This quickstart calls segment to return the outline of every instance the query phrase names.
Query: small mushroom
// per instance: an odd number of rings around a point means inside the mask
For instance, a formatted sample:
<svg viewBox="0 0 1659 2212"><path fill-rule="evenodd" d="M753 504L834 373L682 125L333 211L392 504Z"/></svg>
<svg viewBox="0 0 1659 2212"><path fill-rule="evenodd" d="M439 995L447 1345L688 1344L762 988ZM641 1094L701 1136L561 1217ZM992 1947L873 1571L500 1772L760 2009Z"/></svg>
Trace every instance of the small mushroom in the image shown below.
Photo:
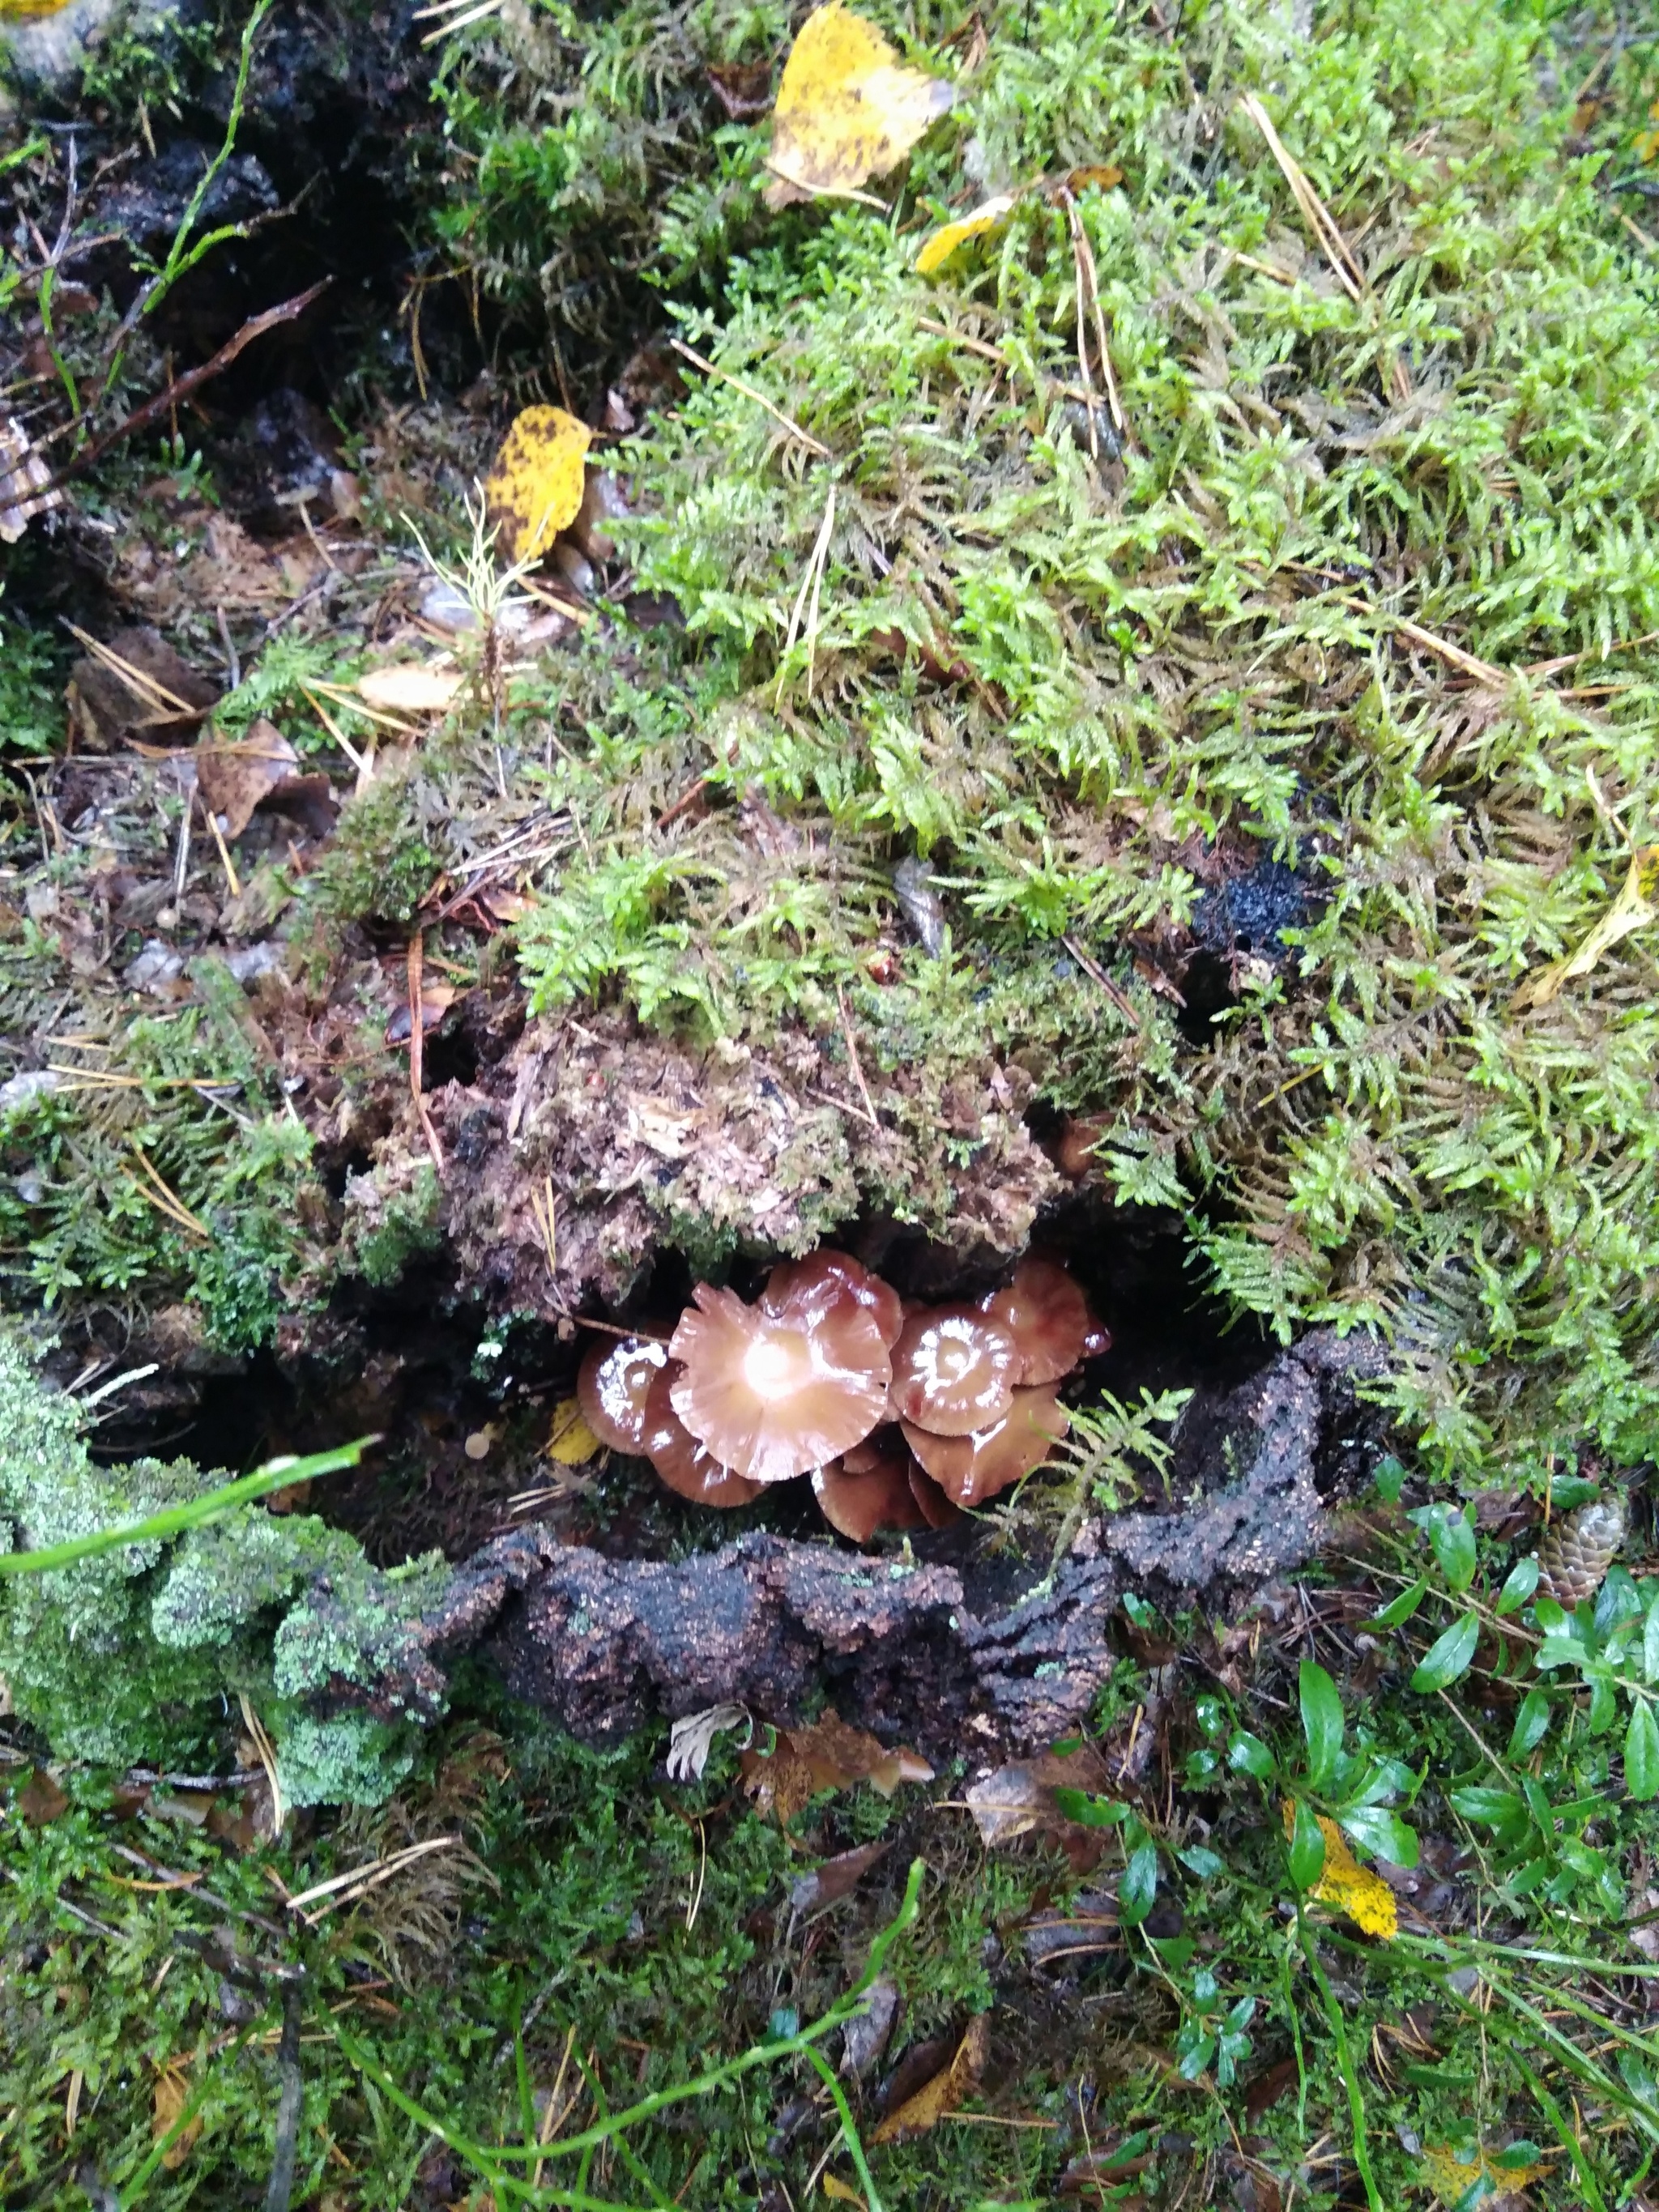
<svg viewBox="0 0 1659 2212"><path fill-rule="evenodd" d="M1014 1391L1007 1413L972 1434L945 1437L904 1420L903 1433L925 1472L939 1483L949 1498L964 1508L977 1505L1024 1478L1048 1457L1052 1445L1066 1433L1069 1418L1057 1401L1057 1385L1052 1383Z"/></svg>
<svg viewBox="0 0 1659 2212"><path fill-rule="evenodd" d="M892 1363L873 1310L848 1295L790 1304L781 1316L747 1304L730 1291L699 1283L671 1341L670 1354L683 1365L671 1389L673 1408L687 1429L719 1462L757 1483L783 1481L824 1465L864 1439L885 1415Z"/></svg>
<svg viewBox="0 0 1659 2212"><path fill-rule="evenodd" d="M761 1486L715 1460L687 1431L673 1408L672 1392L680 1370L671 1361L657 1370L647 1391L641 1449L648 1457L665 1486L693 1502L721 1508L732 1508L748 1504L759 1494Z"/></svg>
<svg viewBox="0 0 1659 2212"><path fill-rule="evenodd" d="M858 1473L847 1472L844 1462L833 1462L813 1472L812 1487L823 1517L841 1534L859 1545L869 1542L880 1530L907 1531L929 1525L911 1486L908 1472L915 1464L908 1449L900 1443L881 1453L874 1464Z"/></svg>
<svg viewBox="0 0 1659 2212"><path fill-rule="evenodd" d="M1021 1359L1012 1329L1000 1318L966 1304L922 1309L909 1315L892 1353L893 1379L890 1412L907 1425L915 1424L938 1437L966 1436L1000 1420L1009 1409Z"/></svg>
<svg viewBox="0 0 1659 2212"><path fill-rule="evenodd" d="M1079 1364L1097 1327L1084 1291L1064 1267L1052 1261L1029 1258L1019 1263L1010 1283L981 1301L982 1310L1003 1322L1012 1332L1020 1355L1019 1388L1060 1380Z"/></svg>
<svg viewBox="0 0 1659 2212"><path fill-rule="evenodd" d="M885 1344L890 1349L901 1334L904 1312L898 1293L848 1255L823 1248L802 1259L781 1262L774 1268L758 1302L763 1311L775 1318L816 1317L845 1299L869 1310Z"/></svg>
<svg viewBox="0 0 1659 2212"><path fill-rule="evenodd" d="M576 1395L584 1419L601 1442L621 1453L638 1454L643 1451L647 1401L653 1381L667 1362L664 1345L650 1339L630 1337L596 1341L584 1358L577 1377Z"/></svg>
<svg viewBox="0 0 1659 2212"><path fill-rule="evenodd" d="M927 1526L937 1530L950 1525L962 1517L961 1510L947 1495L939 1483L912 1457L908 1466L908 1480L913 1497Z"/></svg>

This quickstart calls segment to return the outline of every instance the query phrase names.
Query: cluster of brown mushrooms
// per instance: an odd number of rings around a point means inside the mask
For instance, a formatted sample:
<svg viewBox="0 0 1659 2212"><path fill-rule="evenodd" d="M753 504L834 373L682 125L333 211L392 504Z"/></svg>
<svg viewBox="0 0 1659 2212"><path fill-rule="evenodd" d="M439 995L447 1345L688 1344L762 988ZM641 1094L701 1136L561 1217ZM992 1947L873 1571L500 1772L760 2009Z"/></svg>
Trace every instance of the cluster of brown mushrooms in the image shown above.
<svg viewBox="0 0 1659 2212"><path fill-rule="evenodd" d="M594 1345L577 1380L580 1407L596 1437L616 1450L647 1456L665 1486L684 1498L717 1508L746 1504L767 1486L810 1474L823 1515L840 1534L863 1544L879 1532L940 1527L1021 1480L1043 1462L1068 1427L1058 1389L1079 1364L1109 1345L1080 1287L1058 1262L1026 1259L1006 1285L973 1304L914 1305L847 1255L825 1249L775 1267L753 1305L730 1291L700 1283L669 1340L639 1335Z"/></svg>

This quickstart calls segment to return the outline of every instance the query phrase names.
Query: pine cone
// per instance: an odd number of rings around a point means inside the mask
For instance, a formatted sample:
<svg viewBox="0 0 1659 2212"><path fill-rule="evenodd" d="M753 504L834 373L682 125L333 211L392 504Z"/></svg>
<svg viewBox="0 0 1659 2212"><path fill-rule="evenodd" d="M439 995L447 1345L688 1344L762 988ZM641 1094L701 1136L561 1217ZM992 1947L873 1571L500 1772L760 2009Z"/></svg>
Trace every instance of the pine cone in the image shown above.
<svg viewBox="0 0 1659 2212"><path fill-rule="evenodd" d="M1551 1527L1540 1548L1540 1593L1570 1608L1594 1596L1622 1545L1626 1533L1626 1513L1622 1496L1590 1501Z"/></svg>

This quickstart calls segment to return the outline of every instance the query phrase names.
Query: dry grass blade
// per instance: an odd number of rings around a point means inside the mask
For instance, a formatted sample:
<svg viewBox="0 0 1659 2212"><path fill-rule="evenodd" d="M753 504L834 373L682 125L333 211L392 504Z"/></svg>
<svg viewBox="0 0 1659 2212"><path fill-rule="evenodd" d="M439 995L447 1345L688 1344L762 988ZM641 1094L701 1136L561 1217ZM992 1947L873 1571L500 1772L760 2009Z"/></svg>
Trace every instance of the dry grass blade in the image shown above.
<svg viewBox="0 0 1659 2212"><path fill-rule="evenodd" d="M180 1225L205 1239L210 1238L210 1230L167 1184L135 1139L131 1140L131 1149L148 1180L149 1188L134 1184L150 1202Z"/></svg>
<svg viewBox="0 0 1659 2212"><path fill-rule="evenodd" d="M458 1832L416 1843L314 1886L286 1899L287 1910L300 1912L311 1926L342 1905L354 1903L419 1860L437 1851L462 1846L462 1838ZM314 1905L319 1908L313 1912L307 1909Z"/></svg>
<svg viewBox="0 0 1659 2212"><path fill-rule="evenodd" d="M1315 239L1339 281L1357 305L1370 289L1342 232L1298 164L1284 144L1259 98L1248 94L1241 103L1262 133Z"/></svg>
<svg viewBox="0 0 1659 2212"><path fill-rule="evenodd" d="M194 722L201 719L202 709L180 697L145 671L137 666L71 621L64 624L73 637L112 672L134 696L155 711L159 720L185 719Z"/></svg>
<svg viewBox="0 0 1659 2212"><path fill-rule="evenodd" d="M1091 459L1098 459L1099 441L1096 421L1093 383L1088 355L1087 319L1091 319L1109 413L1115 430L1121 436L1126 424L1109 355L1104 318L1098 293L1097 272L1092 249L1074 197L1067 190L1062 196L1067 216L1073 252L1077 307L1077 348L1080 377L1089 422L1089 434Z"/></svg>
<svg viewBox="0 0 1659 2212"><path fill-rule="evenodd" d="M270 1814L272 1838L280 1840L287 1811L278 1781L275 1749L270 1738L256 1712L246 1692L243 1691L238 1694L244 1723L265 1775L270 1795Z"/></svg>
<svg viewBox="0 0 1659 2212"><path fill-rule="evenodd" d="M773 417L787 433L818 457L826 460L832 459L831 450L803 429L754 387L728 372L719 368L678 338L671 339L672 348L706 374L729 385Z"/></svg>

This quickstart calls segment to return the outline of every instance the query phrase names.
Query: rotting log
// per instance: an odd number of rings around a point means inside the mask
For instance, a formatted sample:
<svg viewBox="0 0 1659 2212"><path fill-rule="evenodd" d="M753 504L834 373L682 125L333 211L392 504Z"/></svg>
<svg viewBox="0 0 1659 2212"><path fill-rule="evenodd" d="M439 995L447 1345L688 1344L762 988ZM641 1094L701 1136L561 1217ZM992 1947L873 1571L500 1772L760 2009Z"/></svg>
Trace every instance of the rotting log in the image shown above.
<svg viewBox="0 0 1659 2212"><path fill-rule="evenodd" d="M1381 1364L1373 1342L1319 1331L1274 1358L1244 1386L1190 1407L1164 1510L1124 1513L1091 1522L1050 1581L1030 1571L1023 1589L994 1563L902 1563L758 1534L676 1563L614 1559L532 1526L497 1539L458 1571L441 1602L414 1627L399 1674L381 1683L370 1710L405 1712L441 1695L447 1666L470 1652L498 1669L512 1692L544 1708L580 1739L608 1742L650 1720L736 1701L777 1722L797 1718L822 1692L844 1718L888 1740L949 1751L972 1739L1021 1752L1050 1743L1083 1722L1115 1660L1106 1620L1123 1589L1139 1588L1169 1606L1190 1598L1235 1606L1314 1553L1324 1532L1327 1492L1344 1488L1342 1457L1362 1420L1354 1384Z"/></svg>

